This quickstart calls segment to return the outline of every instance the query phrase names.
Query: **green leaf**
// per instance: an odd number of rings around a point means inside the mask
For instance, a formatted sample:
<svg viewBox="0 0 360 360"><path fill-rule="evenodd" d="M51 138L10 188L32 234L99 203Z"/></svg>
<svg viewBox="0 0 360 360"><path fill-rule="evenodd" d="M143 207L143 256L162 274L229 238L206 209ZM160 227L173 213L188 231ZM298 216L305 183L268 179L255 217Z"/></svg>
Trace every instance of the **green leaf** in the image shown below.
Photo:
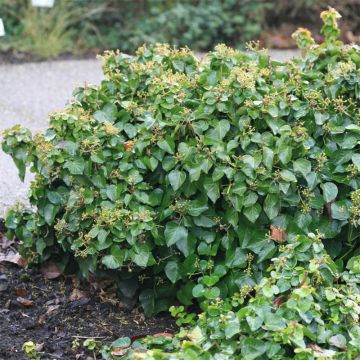
<svg viewBox="0 0 360 360"><path fill-rule="evenodd" d="M202 278L202 282L207 286L210 287L214 285L219 281L219 277L217 275L213 275L209 276L210 275L206 275Z"/></svg>
<svg viewBox="0 0 360 360"><path fill-rule="evenodd" d="M199 216L209 208L206 200L201 199L198 199L191 201L189 206L187 209L188 214L195 217Z"/></svg>
<svg viewBox="0 0 360 360"><path fill-rule="evenodd" d="M349 261L346 267L351 273L356 274L360 274L360 255L352 257Z"/></svg>
<svg viewBox="0 0 360 360"><path fill-rule="evenodd" d="M346 349L347 342L345 337L343 335L339 334L337 335L335 335L329 338L329 344L341 349Z"/></svg>
<svg viewBox="0 0 360 360"><path fill-rule="evenodd" d="M168 153L172 155L174 155L175 151L175 143L171 136L166 136L165 139L163 139L157 142L158 147Z"/></svg>
<svg viewBox="0 0 360 360"><path fill-rule="evenodd" d="M127 123L126 125L125 123L124 130L128 137L129 138L131 139L135 137L137 133L137 128L133 125L129 123Z"/></svg>
<svg viewBox="0 0 360 360"><path fill-rule="evenodd" d="M64 200L62 196L59 192L54 191L50 191L48 192L47 193L47 197L52 204L56 205L60 205L62 204Z"/></svg>
<svg viewBox="0 0 360 360"><path fill-rule="evenodd" d="M194 287L194 283L192 281L188 281L185 285L180 287L176 294L177 297L180 302L185 305L192 305L193 303L193 296L192 291Z"/></svg>
<svg viewBox="0 0 360 360"><path fill-rule="evenodd" d="M289 182L297 182L297 180L295 176L291 171L285 169L280 172L281 179L282 178L284 181Z"/></svg>
<svg viewBox="0 0 360 360"><path fill-rule="evenodd" d="M76 159L71 161L70 160L66 161L63 167L69 170L69 172L73 175L79 175L83 174L85 168L85 164L84 159L80 158Z"/></svg>
<svg viewBox="0 0 360 360"><path fill-rule="evenodd" d="M353 164L356 166L359 171L360 171L360 154L353 154L352 159Z"/></svg>
<svg viewBox="0 0 360 360"><path fill-rule="evenodd" d="M257 219L259 216L261 212L261 207L259 204L255 204L255 205L245 208L243 212L246 217L250 222L254 223Z"/></svg>
<svg viewBox="0 0 360 360"><path fill-rule="evenodd" d="M311 172L311 162L305 159L298 159L293 162L293 167L295 172L297 172L301 173L304 177Z"/></svg>
<svg viewBox="0 0 360 360"><path fill-rule="evenodd" d="M139 300L143 308L145 315L146 316L150 316L154 315L155 311L155 299L154 290L150 289L145 289L147 290L144 290L140 293Z"/></svg>
<svg viewBox="0 0 360 360"><path fill-rule="evenodd" d="M164 270L166 275L168 278L172 283L176 283L180 278L181 277L178 263L175 261L168 261L166 265Z"/></svg>
<svg viewBox="0 0 360 360"><path fill-rule="evenodd" d="M212 182L214 181L210 178L207 178L204 183L204 188L205 190L207 195L214 204L220 196L219 184L216 182Z"/></svg>
<svg viewBox="0 0 360 360"><path fill-rule="evenodd" d="M202 284L198 284L196 285L195 285L192 291L193 296L197 298L198 297L204 296L203 295L205 290L203 285Z"/></svg>
<svg viewBox="0 0 360 360"><path fill-rule="evenodd" d="M111 184L113 185L109 185L106 190L106 194L110 200L114 201L114 202L118 200L120 197L121 191L122 193L123 188L122 184L117 185Z"/></svg>
<svg viewBox="0 0 360 360"><path fill-rule="evenodd" d="M265 324L264 328L267 330L274 331L280 331L286 328L286 324L285 320L282 316L268 312L268 313L265 314Z"/></svg>
<svg viewBox="0 0 360 360"><path fill-rule="evenodd" d="M186 175L184 172L177 170L173 170L169 173L168 177L170 184L172 187L174 191L176 191L182 186L186 179Z"/></svg>
<svg viewBox="0 0 360 360"><path fill-rule="evenodd" d="M102 264L104 264L107 268L112 269L116 269L122 266L124 261L125 256L125 252L119 247L115 245L111 247L111 254L107 255L102 258Z"/></svg>
<svg viewBox="0 0 360 360"><path fill-rule="evenodd" d="M167 246L169 247L175 244L176 242L181 241L186 241L188 237L188 230L183 226L174 221L173 221L166 223L166 227L164 233Z"/></svg>
<svg viewBox="0 0 360 360"><path fill-rule="evenodd" d="M338 190L337 186L333 183L332 182L328 182L320 185L323 191L323 197L326 203L330 203L331 201L335 200L338 194Z"/></svg>
<svg viewBox="0 0 360 360"><path fill-rule="evenodd" d="M246 319L247 322L251 330L251 331L255 332L257 330L262 326L263 322L263 318L259 316L251 317L253 316L247 316Z"/></svg>
<svg viewBox="0 0 360 360"><path fill-rule="evenodd" d="M227 315L227 320L228 318L225 328L225 335L226 339L229 339L233 337L234 335L239 334L240 330L240 322L237 316L233 312L229 312Z"/></svg>
<svg viewBox="0 0 360 360"><path fill-rule="evenodd" d="M219 121L215 129L217 135L217 139L219 140L223 140L223 139L229 131L230 129L230 124L228 120L223 120Z"/></svg>
<svg viewBox="0 0 360 360"><path fill-rule="evenodd" d="M276 105L270 105L268 109L267 110L268 113L274 118L278 117L279 113L278 109Z"/></svg>
<svg viewBox="0 0 360 360"><path fill-rule="evenodd" d="M44 218L47 224L50 225L54 223L54 221L55 217L59 210L59 207L52 204L47 204L44 209Z"/></svg>
<svg viewBox="0 0 360 360"><path fill-rule="evenodd" d="M266 345L263 341L249 337L244 337L244 339L241 343L240 345L241 351L241 359L246 360L254 360L259 358L265 353L266 349Z"/></svg>
<svg viewBox="0 0 360 360"><path fill-rule="evenodd" d="M131 339L128 337L121 337L111 343L111 348L122 348L129 347L131 344Z"/></svg>
<svg viewBox="0 0 360 360"><path fill-rule="evenodd" d="M141 267L145 267L151 264L154 264L155 262L155 261L150 251L147 251L143 250L133 254L132 259L136 265L137 265Z"/></svg>
<svg viewBox="0 0 360 360"><path fill-rule="evenodd" d="M291 160L292 154L292 150L290 146L285 145L281 145L278 150L278 155L279 159L283 165L285 165Z"/></svg>
<svg viewBox="0 0 360 360"><path fill-rule="evenodd" d="M264 204L264 211L270 220L274 219L278 214L280 210L281 206L280 205L280 196L277 194L268 194L265 199Z"/></svg>
<svg viewBox="0 0 360 360"><path fill-rule="evenodd" d="M273 165L273 162L274 154L273 150L267 147L264 147L263 150L263 163L268 170L271 170Z"/></svg>
<svg viewBox="0 0 360 360"><path fill-rule="evenodd" d="M332 203L331 206L331 217L334 219L343 221L346 220L350 217L350 214L347 205L348 204L344 201L337 201L339 202Z"/></svg>
<svg viewBox="0 0 360 360"><path fill-rule="evenodd" d="M219 297L220 295L220 289L217 287L213 287L211 288L205 289L203 295L208 299L215 299Z"/></svg>
<svg viewBox="0 0 360 360"><path fill-rule="evenodd" d="M243 205L244 207L248 207L253 205L257 202L258 198L258 195L254 192L250 192L252 191L248 192L244 198Z"/></svg>

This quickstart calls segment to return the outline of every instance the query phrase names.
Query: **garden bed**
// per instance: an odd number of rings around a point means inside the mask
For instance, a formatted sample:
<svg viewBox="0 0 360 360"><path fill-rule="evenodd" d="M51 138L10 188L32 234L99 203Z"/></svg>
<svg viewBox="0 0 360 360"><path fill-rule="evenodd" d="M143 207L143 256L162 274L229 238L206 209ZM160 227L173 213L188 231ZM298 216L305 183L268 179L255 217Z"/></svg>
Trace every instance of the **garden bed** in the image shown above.
<svg viewBox="0 0 360 360"><path fill-rule="evenodd" d="M74 276L60 276L55 279L47 279L54 273L38 269L26 269L8 262L0 262L0 359L24 359L22 347L25 342L31 341L42 345L38 348L44 359L86 359L91 353L86 354L83 347L74 347L74 340L78 340L81 346L86 338L95 338L105 344L124 336L135 338L160 332L172 332L176 329L173 320L167 315L145 319L144 315L136 308L131 311L124 308L117 298L111 283L80 284L78 279ZM0 241L0 256L13 252L13 244L9 244L4 236Z"/></svg>

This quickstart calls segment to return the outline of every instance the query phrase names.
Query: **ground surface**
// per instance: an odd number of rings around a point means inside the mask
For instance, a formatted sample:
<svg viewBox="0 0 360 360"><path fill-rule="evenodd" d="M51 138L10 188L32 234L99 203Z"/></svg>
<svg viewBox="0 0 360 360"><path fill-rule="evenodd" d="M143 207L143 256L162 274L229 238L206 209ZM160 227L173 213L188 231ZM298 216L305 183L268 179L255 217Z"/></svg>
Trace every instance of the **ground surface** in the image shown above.
<svg viewBox="0 0 360 360"><path fill-rule="evenodd" d="M81 85L86 81L91 84L99 84L103 78L99 61L94 59L86 60L65 60L39 63L5 64L0 65L0 131L16 124L20 123L34 131L46 129L48 115L51 111L62 109L71 98L72 91L76 85ZM25 183L21 183L17 175L17 170L9 156L0 151L0 218L2 217L6 208L17 200L25 201L28 187L31 176L26 177ZM281 60L299 55L296 50L274 50L270 52L274 59Z"/></svg>
<svg viewBox="0 0 360 360"><path fill-rule="evenodd" d="M25 356L21 349L24 342L31 341L40 344L41 359L51 360L56 359L66 360L71 359L85 360L95 358L89 353L85 353L83 346L75 350L72 345L74 340L78 339L81 345L86 338L95 337L104 344L108 344L120 337L139 337L162 332L173 333L175 329L173 320L168 314L147 320L137 308L131 311L126 310L116 296L114 287L108 282L81 285L75 276L60 276L55 279L50 280L39 270L26 270L16 265L0 261L0 360L24 360ZM4 241L0 239L0 257L13 251L11 246L5 244L6 249L3 249Z"/></svg>
<svg viewBox="0 0 360 360"><path fill-rule="evenodd" d="M0 131L16 124L20 123L34 131L46 129L48 114L53 111L63 109L68 100L70 100L73 89L86 81L92 84L99 84L103 78L99 61L95 60L71 60L50 62L0 65ZM30 178L28 175L24 184L18 179L17 170L10 157L0 151L0 218L3 214L6 207L14 203L17 198L25 200Z"/></svg>

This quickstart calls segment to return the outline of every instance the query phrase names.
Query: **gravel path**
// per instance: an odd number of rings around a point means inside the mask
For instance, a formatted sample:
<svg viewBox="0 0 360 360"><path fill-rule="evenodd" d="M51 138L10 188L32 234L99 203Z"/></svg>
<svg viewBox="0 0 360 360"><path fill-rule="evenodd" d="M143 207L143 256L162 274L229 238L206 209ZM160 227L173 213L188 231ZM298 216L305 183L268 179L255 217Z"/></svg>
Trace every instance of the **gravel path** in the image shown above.
<svg viewBox="0 0 360 360"><path fill-rule="evenodd" d="M46 129L48 122L48 113L64 108L67 102L71 97L73 89L86 81L91 84L99 84L103 77L101 70L100 62L96 60L68 60L40 63L31 63L12 65L0 65L1 88L0 97L0 131L19 123L34 131ZM27 174L24 184L18 179L17 169L9 156L0 151L0 217L2 217L6 208L17 200L25 201L31 175Z"/></svg>
<svg viewBox="0 0 360 360"><path fill-rule="evenodd" d="M71 97L73 88L86 82L92 84L99 84L103 78L99 60L66 60L40 63L31 63L12 65L0 65L1 90L0 95L0 131L19 123L34 131L40 131L46 128L48 122L47 117L50 112L63 108ZM0 151L0 217L2 217L6 208L11 205L18 199L25 201L28 187L31 177L28 173L24 183L19 180L17 170L10 157ZM270 52L274 59L281 60L297 56L298 52L292 50L286 51L275 50Z"/></svg>

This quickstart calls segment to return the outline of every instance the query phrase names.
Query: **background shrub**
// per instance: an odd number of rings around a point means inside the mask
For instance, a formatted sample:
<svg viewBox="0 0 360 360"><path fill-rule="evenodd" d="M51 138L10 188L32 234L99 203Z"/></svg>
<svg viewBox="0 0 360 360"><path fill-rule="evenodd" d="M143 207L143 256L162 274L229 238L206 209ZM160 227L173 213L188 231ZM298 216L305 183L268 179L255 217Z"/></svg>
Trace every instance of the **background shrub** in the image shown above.
<svg viewBox="0 0 360 360"><path fill-rule="evenodd" d="M196 51L205 51L211 49L219 42L238 48L243 48L246 41L261 38L266 45L277 47L294 47L290 35L299 25L305 25L313 30L319 27L317 14L331 5L339 8L343 16L343 29L344 39L348 42L359 42L359 4L357 0L339 0L325 1L303 0L294 2L284 1L258 0L254 1L246 0L160 0L144 1L140 0L128 1L102 0L57 0L53 9L32 8L30 0L0 0L0 15L4 21L7 35L1 39L0 46L1 50L8 50L19 56L18 52L24 52L38 58L55 57L68 52L77 54L102 49L119 49L132 55L137 48L145 43L167 43L178 46L187 46ZM315 37L318 42L322 42L322 38L316 30Z"/></svg>
<svg viewBox="0 0 360 360"><path fill-rule="evenodd" d="M86 44L87 38L96 31L96 29L89 20L93 20L97 14L102 13L106 6L97 5L96 8L92 3L75 0L71 1L65 1L61 0L56 2L54 8L39 8L31 6L31 1L25 0L0 0L0 14L4 22L6 31L6 36L1 39L0 50L12 50L29 54L39 59L53 58L68 53L78 54L90 48Z"/></svg>
<svg viewBox="0 0 360 360"><path fill-rule="evenodd" d="M145 1L125 2L109 1L108 6L111 10L107 19L101 18L96 22L103 42L107 48L119 48L123 51L133 53L136 48L146 43L168 43L178 46L187 46L197 50L208 50L218 43L223 42L230 45L241 46L247 41L258 37L261 31L261 25L264 19L265 11L269 6L269 2L262 0L251 1L245 0L228 0L222 1L218 0L210 1L206 0L166 1ZM134 21L127 21L130 17Z"/></svg>

